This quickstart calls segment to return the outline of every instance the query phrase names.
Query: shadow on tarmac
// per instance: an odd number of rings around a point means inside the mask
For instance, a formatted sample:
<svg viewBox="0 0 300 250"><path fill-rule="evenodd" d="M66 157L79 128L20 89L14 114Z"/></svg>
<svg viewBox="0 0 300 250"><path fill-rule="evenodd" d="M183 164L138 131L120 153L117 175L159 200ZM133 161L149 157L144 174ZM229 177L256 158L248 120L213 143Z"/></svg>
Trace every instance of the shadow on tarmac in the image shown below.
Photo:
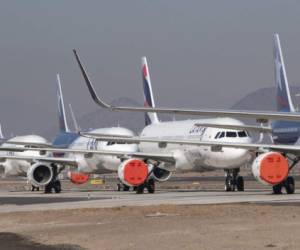
<svg viewBox="0 0 300 250"><path fill-rule="evenodd" d="M1 233L0 234L0 250L81 250L85 249L77 245L66 244L48 245L35 242L21 235L13 233L5 232Z"/></svg>

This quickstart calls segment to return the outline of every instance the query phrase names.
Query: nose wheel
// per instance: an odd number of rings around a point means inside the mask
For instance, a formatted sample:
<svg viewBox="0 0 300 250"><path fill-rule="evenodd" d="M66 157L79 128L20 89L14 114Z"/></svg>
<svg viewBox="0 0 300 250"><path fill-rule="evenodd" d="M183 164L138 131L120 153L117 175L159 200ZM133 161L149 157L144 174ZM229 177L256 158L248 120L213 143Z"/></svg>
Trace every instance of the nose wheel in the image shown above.
<svg viewBox="0 0 300 250"><path fill-rule="evenodd" d="M239 191L244 191L244 179L243 177L238 175L239 173L239 169L231 169L229 170L225 170L226 174L225 185L225 191L228 192L232 192L236 190Z"/></svg>

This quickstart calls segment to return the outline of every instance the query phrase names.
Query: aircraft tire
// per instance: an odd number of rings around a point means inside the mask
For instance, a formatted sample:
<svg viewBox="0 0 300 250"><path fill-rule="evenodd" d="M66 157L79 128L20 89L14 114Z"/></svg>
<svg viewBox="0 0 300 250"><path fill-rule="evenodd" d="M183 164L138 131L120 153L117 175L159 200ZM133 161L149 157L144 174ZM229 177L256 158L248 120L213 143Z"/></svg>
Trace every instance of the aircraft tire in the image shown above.
<svg viewBox="0 0 300 250"><path fill-rule="evenodd" d="M235 187L233 182L233 178L231 176L227 176L225 182L225 191L228 192L235 191Z"/></svg>
<svg viewBox="0 0 300 250"><path fill-rule="evenodd" d="M236 183L237 191L244 191L244 180L242 176L238 176L236 180Z"/></svg>
<svg viewBox="0 0 300 250"><path fill-rule="evenodd" d="M143 194L144 192L145 186L146 185L142 184L136 187L136 194Z"/></svg>
<svg viewBox="0 0 300 250"><path fill-rule="evenodd" d="M54 181L53 186L55 193L60 193L61 191L61 182L59 180L55 180L57 181Z"/></svg>
<svg viewBox="0 0 300 250"><path fill-rule="evenodd" d="M52 193L52 185L53 185L51 181L49 184L45 186L44 193L47 194Z"/></svg>
<svg viewBox="0 0 300 250"><path fill-rule="evenodd" d="M124 184L123 185L123 191L129 191L130 189L130 187Z"/></svg>
<svg viewBox="0 0 300 250"><path fill-rule="evenodd" d="M153 194L155 191L155 180L153 179L149 179L147 182L147 186L146 186L149 193Z"/></svg>
<svg viewBox="0 0 300 250"><path fill-rule="evenodd" d="M285 182L284 186L286 190L287 194L294 194L295 192L295 182L293 177L292 176L288 176Z"/></svg>
<svg viewBox="0 0 300 250"><path fill-rule="evenodd" d="M281 184L274 185L273 188L273 194L282 194L282 184L280 183Z"/></svg>

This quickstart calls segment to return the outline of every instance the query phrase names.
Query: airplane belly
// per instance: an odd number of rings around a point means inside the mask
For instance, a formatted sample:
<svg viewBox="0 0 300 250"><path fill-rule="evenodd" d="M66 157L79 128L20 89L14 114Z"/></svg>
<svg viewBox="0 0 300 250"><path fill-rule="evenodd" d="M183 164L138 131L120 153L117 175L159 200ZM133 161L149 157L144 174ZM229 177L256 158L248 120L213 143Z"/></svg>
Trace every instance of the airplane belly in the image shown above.
<svg viewBox="0 0 300 250"><path fill-rule="evenodd" d="M93 156L89 158L85 158L84 161L80 160L81 164L79 164L78 169L81 172L88 173L103 174L107 173L116 172L120 163L120 159L119 159L114 156L93 155Z"/></svg>
<svg viewBox="0 0 300 250"><path fill-rule="evenodd" d="M31 165L29 162L21 160L11 160L9 159L2 163L2 165L4 169L4 175L7 176L26 176L27 174L27 172Z"/></svg>

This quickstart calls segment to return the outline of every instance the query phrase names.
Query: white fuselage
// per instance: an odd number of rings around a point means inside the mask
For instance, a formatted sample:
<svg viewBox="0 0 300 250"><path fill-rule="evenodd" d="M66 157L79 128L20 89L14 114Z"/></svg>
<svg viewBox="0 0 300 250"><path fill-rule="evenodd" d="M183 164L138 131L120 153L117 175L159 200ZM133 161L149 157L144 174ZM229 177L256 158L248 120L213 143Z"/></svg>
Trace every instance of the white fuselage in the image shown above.
<svg viewBox="0 0 300 250"><path fill-rule="evenodd" d="M26 176L27 172L30 167L32 163L32 162L26 160L6 159L1 163L1 165L4 169L4 175L7 176ZM17 136L10 139L5 143L1 145L4 147L12 147L21 148L25 146L21 145L11 144L8 142L13 142L13 141L26 143L26 142L30 143L34 142L35 143L47 143L46 139L40 136L36 135L27 135L23 136ZM26 156L30 157L31 156L33 157L40 156L40 152L28 150L28 151L21 152L5 151L0 151L0 159L2 155L3 157L7 156Z"/></svg>
<svg viewBox="0 0 300 250"><path fill-rule="evenodd" d="M176 171L205 171L217 169L230 169L237 168L247 163L251 158L248 150L243 149L229 148L224 147L219 150L213 150L213 146L196 146L172 144L170 143L161 148L157 143L141 143L140 147L140 151L145 152L157 152L174 153L176 161L175 168ZM208 142L228 142L249 143L252 141L248 134L244 131L239 131L227 129L208 127L201 126L201 123L232 125L242 125L243 123L237 120L229 118L216 118L214 119L188 120L179 121L161 122L150 125L144 128L140 136L145 138L168 139L180 140L189 139Z"/></svg>
<svg viewBox="0 0 300 250"><path fill-rule="evenodd" d="M111 156L96 154L86 158L84 154L74 153L65 154L57 153L59 154L52 153L47 156L75 158L78 163L78 171L86 173L95 173L100 174L112 172L116 172L121 162L121 160L115 156ZM78 136L68 147L70 149L80 149L85 150L89 149L94 150L109 150L127 152L135 152L139 150L136 144L119 144L100 141L82 136ZM32 161L12 159L7 159L1 164L4 169L5 176L26 176L28 171L32 164ZM92 130L93 133L110 134L134 136L133 132L127 129L118 127L104 128ZM47 143L46 139L39 136L30 135L28 136L19 136L11 139L8 141L13 141L33 143ZM33 151L30 150L22 152L0 151L0 156L21 156L36 157L41 156L39 151ZM11 144L8 142L2 145L4 146L11 147L17 147L21 148L25 146L21 145Z"/></svg>
<svg viewBox="0 0 300 250"><path fill-rule="evenodd" d="M95 173L100 174L112 172L116 172L121 162L120 158L114 156L97 154L93 154L91 157L87 157L83 154L78 154L70 153L67 157L73 157L77 160L78 164L78 171L86 173ZM114 143L114 142L101 141L91 138L84 137L80 136L69 147L70 149L95 150L113 151L132 152L137 152L139 147L135 144ZM133 132L127 129L119 127L114 127L110 128L104 128L96 129L89 132L96 133L108 135L130 136L134 136Z"/></svg>

